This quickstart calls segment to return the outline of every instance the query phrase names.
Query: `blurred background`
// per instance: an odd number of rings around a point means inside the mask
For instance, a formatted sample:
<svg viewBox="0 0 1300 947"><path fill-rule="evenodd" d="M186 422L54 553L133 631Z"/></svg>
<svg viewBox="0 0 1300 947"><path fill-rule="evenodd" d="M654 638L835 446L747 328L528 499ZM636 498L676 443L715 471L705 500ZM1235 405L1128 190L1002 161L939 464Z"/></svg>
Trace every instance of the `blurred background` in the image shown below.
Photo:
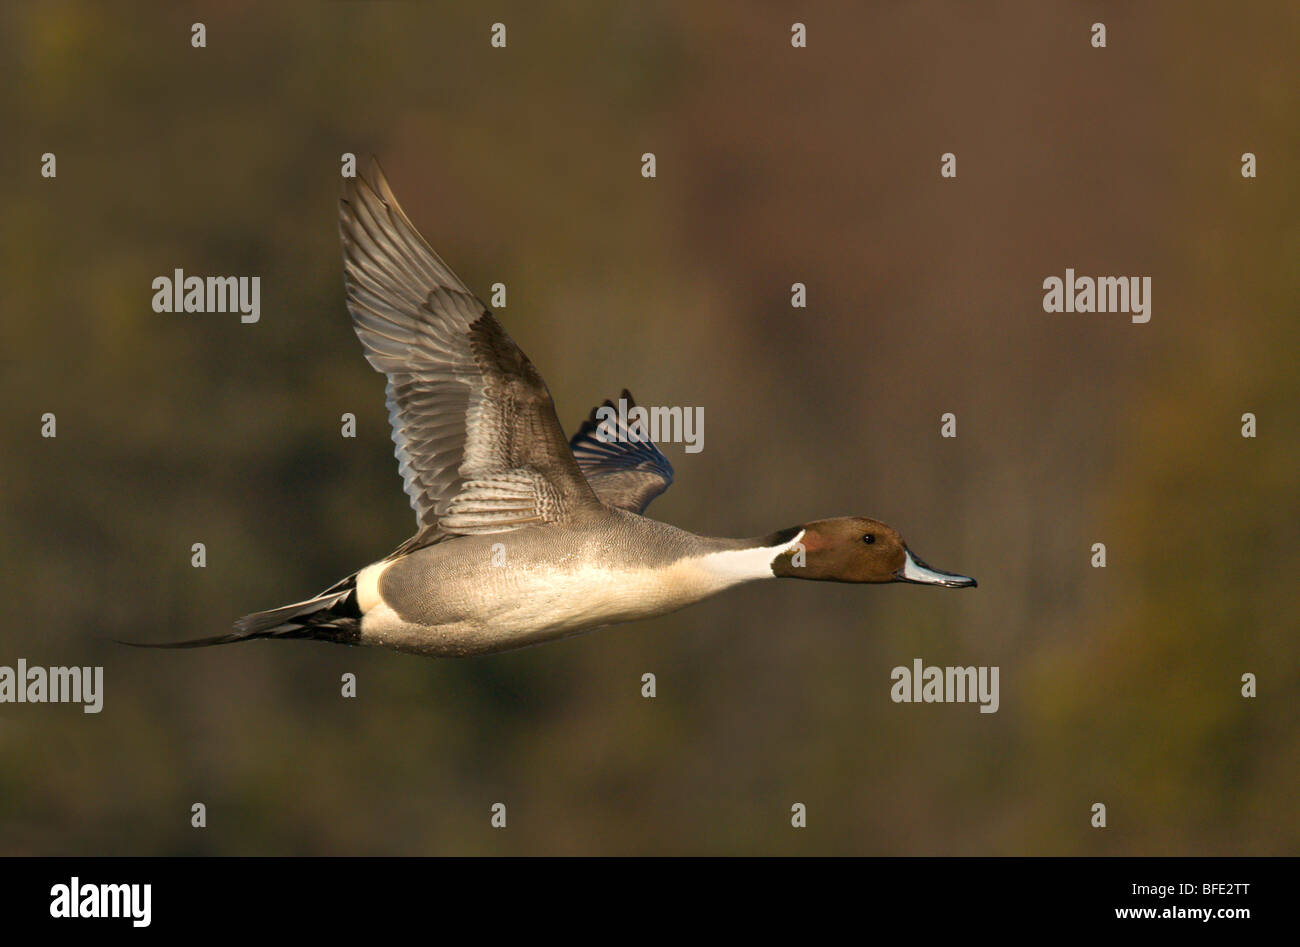
<svg viewBox="0 0 1300 947"><path fill-rule="evenodd" d="M0 14L3 324L2 663L104 665L104 709L0 704L0 854L1296 854L1300 847L1297 430L1297 5L1290 3L801 3L809 48L793 49L783 4L683 3L596 5L358 3L137 5L7 3ZM395 548L415 527L393 460L380 377L364 362L344 305L336 218L341 153L376 154L415 225L479 295L509 286L501 320L548 380L567 431L625 385L644 403L705 407L704 452L664 444L678 480L649 512L700 534L750 536L832 514L868 514L896 526L933 566L978 576L978 592L773 581L733 591L681 613L514 653L448 662L300 641L171 653L130 650L103 639L170 640L222 633L238 615L306 597ZM891 668L924 662L1001 667L1001 709L891 703ZM174 270L262 277L262 318L152 312L152 279ZM1078 274L1152 276L1152 318L1042 312L1043 278ZM508 804L509 829L489 827L492 803ZM808 285L808 309L790 308L791 283ZM1258 180L1239 174L1244 151L1258 155ZM942 153L957 154L957 179L939 177ZM1107 24L1107 49L1090 46L1091 22ZM1258 438L1240 437L1242 413L1258 415ZM656 153L658 178L641 178L641 153ZM958 416L956 439L938 436L943 412ZM57 179L39 176L42 153L57 154ZM343 412L358 416L358 438L339 436ZM807 805L808 828L790 828L792 803ZM1092 803L1107 804L1108 828L1090 827ZM43 413L57 414L57 439L39 436ZM1108 568L1089 566L1094 542L1107 544ZM639 696L644 672L657 674L658 698ZM358 675L358 697L339 696L343 673ZM190 828L193 803L207 805L208 828ZM1245 672L1259 675L1259 697L1240 696ZM190 47L191 23L206 24L207 48ZM206 543L207 568L190 567L192 543ZM507 49L488 44L496 21L507 25Z"/></svg>

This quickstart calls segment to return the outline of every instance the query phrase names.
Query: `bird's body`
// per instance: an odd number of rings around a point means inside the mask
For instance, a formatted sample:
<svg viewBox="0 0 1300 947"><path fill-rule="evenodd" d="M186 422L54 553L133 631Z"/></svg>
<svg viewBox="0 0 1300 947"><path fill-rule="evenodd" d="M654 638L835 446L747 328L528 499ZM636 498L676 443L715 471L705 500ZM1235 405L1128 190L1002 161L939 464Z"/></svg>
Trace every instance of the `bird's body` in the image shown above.
<svg viewBox="0 0 1300 947"><path fill-rule="evenodd" d="M770 563L794 537L741 540L707 539L627 511L607 508L570 527L528 527L507 533L465 537L422 548L398 559L374 563L357 574L357 594L362 616L358 642L429 655L456 656L503 650L564 637L595 627L673 612L745 580L772 577Z"/></svg>
<svg viewBox="0 0 1300 947"><path fill-rule="evenodd" d="M388 408L400 471L417 518L417 532L398 549L308 600L241 618L234 633L162 647L190 647L263 638L309 638L435 656L460 656L505 650L559 638L600 626L668 613L743 582L776 577L878 583L899 581L956 587L974 586L974 579L931 570L911 554L893 528L862 516L819 520L750 540L705 538L640 514L672 482L673 468L637 422L606 400L569 440L562 433L547 387L536 369L492 315L424 241L401 209L376 164L372 178L350 181L339 211L348 305L368 362L387 377Z"/></svg>

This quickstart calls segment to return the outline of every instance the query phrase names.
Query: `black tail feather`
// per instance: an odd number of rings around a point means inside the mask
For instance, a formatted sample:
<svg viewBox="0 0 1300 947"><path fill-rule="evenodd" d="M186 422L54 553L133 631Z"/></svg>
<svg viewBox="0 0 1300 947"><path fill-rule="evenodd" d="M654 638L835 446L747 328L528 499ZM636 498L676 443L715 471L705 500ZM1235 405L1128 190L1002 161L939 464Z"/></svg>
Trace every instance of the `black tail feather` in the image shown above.
<svg viewBox="0 0 1300 947"><path fill-rule="evenodd" d="M116 643L136 648L159 649L182 649L203 647L251 640L261 636L238 633L228 633L228 634L176 642L170 642L152 643L127 641L119 639L109 639Z"/></svg>
<svg viewBox="0 0 1300 947"><path fill-rule="evenodd" d="M162 649L183 649L205 647L269 638L328 640L336 643L355 644L359 642L361 613L356 596L354 574L312 599L241 617L234 624L236 631L211 637L173 642L151 643L113 640L132 647Z"/></svg>

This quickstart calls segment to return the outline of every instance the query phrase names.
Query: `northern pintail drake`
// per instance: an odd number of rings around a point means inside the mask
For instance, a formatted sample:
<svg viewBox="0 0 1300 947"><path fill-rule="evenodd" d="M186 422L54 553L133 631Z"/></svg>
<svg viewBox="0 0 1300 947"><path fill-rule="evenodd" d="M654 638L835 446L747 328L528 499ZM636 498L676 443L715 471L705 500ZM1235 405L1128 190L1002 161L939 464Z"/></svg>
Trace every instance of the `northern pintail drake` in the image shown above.
<svg viewBox="0 0 1300 947"><path fill-rule="evenodd" d="M869 517L842 517L812 521L751 539L706 538L643 516L646 506L672 483L673 467L639 425L593 415L566 441L544 379L491 313L431 248L404 214L376 163L369 176L348 181L339 208L348 308L368 362L387 377L387 407L401 475L417 520L417 532L386 558L365 567L310 599L239 619L232 634L162 646L191 647L260 639L315 639L434 656L462 656L501 651L577 634L597 627L671 612L742 583L775 577L858 583L914 583L952 588L976 586L974 578L934 570L911 553L896 530Z"/></svg>

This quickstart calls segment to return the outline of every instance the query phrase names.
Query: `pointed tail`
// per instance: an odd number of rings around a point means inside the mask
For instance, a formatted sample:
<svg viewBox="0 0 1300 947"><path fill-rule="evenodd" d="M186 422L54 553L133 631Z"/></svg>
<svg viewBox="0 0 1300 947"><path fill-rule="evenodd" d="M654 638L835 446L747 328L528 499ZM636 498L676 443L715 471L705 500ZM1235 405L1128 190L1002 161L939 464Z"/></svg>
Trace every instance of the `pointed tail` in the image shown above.
<svg viewBox="0 0 1300 947"><path fill-rule="evenodd" d="M361 614L356 598L354 574L311 599L266 611L246 615L234 623L235 631L227 634L177 642L149 643L121 641L117 642L134 647L164 649L186 649L234 643L264 638L310 638L354 645L359 639Z"/></svg>

